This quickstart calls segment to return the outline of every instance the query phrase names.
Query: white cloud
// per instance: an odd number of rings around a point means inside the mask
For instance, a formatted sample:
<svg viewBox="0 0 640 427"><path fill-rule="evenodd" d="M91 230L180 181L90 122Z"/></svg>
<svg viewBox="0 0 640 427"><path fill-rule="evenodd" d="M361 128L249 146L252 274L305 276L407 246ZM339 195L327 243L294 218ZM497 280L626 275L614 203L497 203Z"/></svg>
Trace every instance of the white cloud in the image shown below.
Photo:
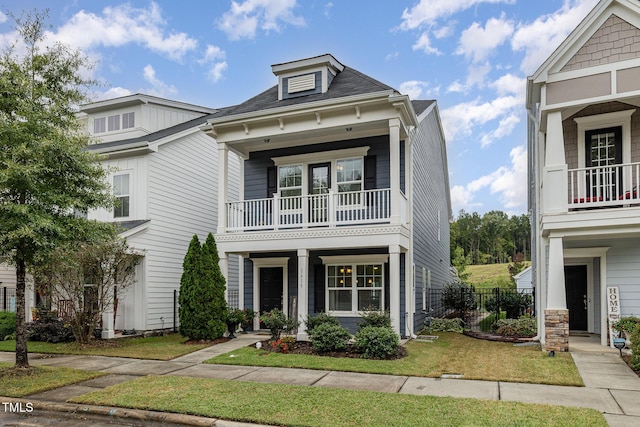
<svg viewBox="0 0 640 427"><path fill-rule="evenodd" d="M326 18L331 18L331 10L333 7L334 6L332 2L329 2L325 4L324 9L324 14Z"/></svg>
<svg viewBox="0 0 640 427"><path fill-rule="evenodd" d="M500 121L497 128L481 136L480 140L482 148L485 148L494 143L495 141L500 139L511 134L517 125L520 121L520 116L516 112L512 112L512 113L503 117Z"/></svg>
<svg viewBox="0 0 640 427"><path fill-rule="evenodd" d="M598 0L565 0L561 9L552 14L540 16L534 22L520 25L516 30L511 41L513 51L523 51L525 55L520 67L525 74L530 75L536 70L567 37L596 4Z"/></svg>
<svg viewBox="0 0 640 427"><path fill-rule="evenodd" d="M445 38L454 34L455 26L456 22L451 22L447 24L447 25L432 29L432 34L437 38L435 39L440 39Z"/></svg>
<svg viewBox="0 0 640 427"><path fill-rule="evenodd" d="M144 67L143 72L143 77L146 81L152 85L152 89L149 90L148 93L154 95L164 97L168 95L174 95L177 93L177 89L173 85L169 85L165 83L156 77L156 73L154 68L149 64Z"/></svg>
<svg viewBox="0 0 640 427"><path fill-rule="evenodd" d="M131 95L133 92L128 89L120 87L113 87L115 88L110 88L106 91L101 93L96 93L91 96L93 101L97 101L111 99Z"/></svg>
<svg viewBox="0 0 640 427"><path fill-rule="evenodd" d="M467 209L477 207L483 204L474 200L481 190L488 190L490 194L497 195L505 210L524 211L527 205L527 152L525 146L517 146L511 150L510 154L511 164L506 166L502 166L494 171L471 182L464 186L458 185L451 188L451 194L453 209L455 213L462 209Z"/></svg>
<svg viewBox="0 0 640 427"><path fill-rule="evenodd" d="M404 30L411 30L431 25L439 19L448 17L458 12L463 11L482 3L491 3L496 4L498 3L511 4L515 3L515 0L421 0L410 9L406 8L403 12L402 17L402 22L400 28Z"/></svg>
<svg viewBox="0 0 640 427"><path fill-rule="evenodd" d="M522 100L524 103L524 89L526 86L526 79L518 77L510 73L509 73L502 76L497 80L489 84L489 86L495 89L498 95L502 96L511 94L514 95L522 96Z"/></svg>
<svg viewBox="0 0 640 427"><path fill-rule="evenodd" d="M0 23L3 23L7 21L8 19L8 17L4 13L0 11Z"/></svg>
<svg viewBox="0 0 640 427"><path fill-rule="evenodd" d="M166 23L163 18L161 8L152 1L148 8L135 8L128 4L105 7L100 16L83 10L77 13L54 33L48 33L49 38L84 50L88 50L99 47L119 47L130 43L134 43L178 61L188 52L196 48L198 42L183 32L171 32L167 34L165 29Z"/></svg>
<svg viewBox="0 0 640 427"><path fill-rule="evenodd" d="M420 50L427 54L443 55L437 48L432 47L428 32L423 32L411 48L415 51Z"/></svg>
<svg viewBox="0 0 640 427"><path fill-rule="evenodd" d="M223 73L228 67L228 63L224 60L226 56L226 52L218 47L213 45L208 45L203 58L197 62L201 64L209 66L208 67L207 75L208 79L215 83L216 82L223 78Z"/></svg>
<svg viewBox="0 0 640 427"><path fill-rule="evenodd" d="M385 61L389 61L397 59L399 56L399 52L397 51L390 53L386 55L385 60Z"/></svg>
<svg viewBox="0 0 640 427"><path fill-rule="evenodd" d="M522 108L521 98L513 96L503 96L497 98L490 102L485 102L481 103L477 100L458 104L450 108L441 111L441 116L446 137L447 144L463 137L471 135L475 127L481 126L487 123L513 114L514 111L520 111Z"/></svg>
<svg viewBox="0 0 640 427"><path fill-rule="evenodd" d="M407 95L413 100L419 99L424 93L423 99L426 95L426 97L432 97L438 94L439 90L439 87L430 88L430 86L428 82L414 80L410 81L407 81L400 84L399 89L400 93Z"/></svg>
<svg viewBox="0 0 640 427"><path fill-rule="evenodd" d="M238 40L244 38L254 39L259 28L266 32L273 31L280 32L282 23L298 26L305 26L304 18L294 15L293 10L297 5L295 0L246 0L243 2L231 1L231 9L224 13L218 24L218 28L225 32L230 40Z"/></svg>
<svg viewBox="0 0 640 427"><path fill-rule="evenodd" d="M492 53L494 53L496 48L504 43L509 37L513 33L514 25L512 21L505 19L504 13L500 18L492 18L487 21L484 29L480 24L475 22L461 34L458 47L454 53L462 55L468 58L471 58L472 62L477 63L486 59Z"/></svg>

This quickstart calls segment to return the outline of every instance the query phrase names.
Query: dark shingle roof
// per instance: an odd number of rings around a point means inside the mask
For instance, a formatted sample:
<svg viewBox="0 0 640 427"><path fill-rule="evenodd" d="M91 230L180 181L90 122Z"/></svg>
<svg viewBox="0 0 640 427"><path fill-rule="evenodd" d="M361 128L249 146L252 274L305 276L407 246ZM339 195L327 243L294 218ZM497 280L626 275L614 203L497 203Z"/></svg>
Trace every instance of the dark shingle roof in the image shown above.
<svg viewBox="0 0 640 427"><path fill-rule="evenodd" d="M328 91L324 93L314 94L293 98L278 101L278 85L274 86L239 105L228 109L217 117L221 117L266 110L276 108L350 96L385 91L394 91L393 88L370 77L352 68L345 67L344 70L336 75L331 84Z"/></svg>
<svg viewBox="0 0 640 427"><path fill-rule="evenodd" d="M412 100L411 102L415 112L417 116L418 116L434 103L437 101L433 100Z"/></svg>

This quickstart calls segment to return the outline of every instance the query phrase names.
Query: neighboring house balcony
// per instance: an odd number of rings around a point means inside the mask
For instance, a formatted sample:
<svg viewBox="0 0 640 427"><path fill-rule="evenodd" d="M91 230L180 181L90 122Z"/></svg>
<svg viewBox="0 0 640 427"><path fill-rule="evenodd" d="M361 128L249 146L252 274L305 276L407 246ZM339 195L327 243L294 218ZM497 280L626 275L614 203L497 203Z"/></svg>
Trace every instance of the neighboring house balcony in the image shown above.
<svg viewBox="0 0 640 427"><path fill-rule="evenodd" d="M391 190L388 188L371 190L343 192L330 191L323 194L314 194L299 196L281 197L276 194L271 198L230 202L226 203L227 217L226 232L240 232L307 228L316 227L330 227L353 226L368 224L390 224L392 216ZM406 221L407 205L407 197L400 191L398 197L399 217Z"/></svg>

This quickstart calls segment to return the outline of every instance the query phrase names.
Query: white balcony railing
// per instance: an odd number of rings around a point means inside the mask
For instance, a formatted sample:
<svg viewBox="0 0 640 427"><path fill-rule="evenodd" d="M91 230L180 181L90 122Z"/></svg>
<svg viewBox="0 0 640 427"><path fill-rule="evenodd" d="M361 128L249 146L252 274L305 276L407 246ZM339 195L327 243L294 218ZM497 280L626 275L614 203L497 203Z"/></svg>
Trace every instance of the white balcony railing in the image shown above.
<svg viewBox="0 0 640 427"><path fill-rule="evenodd" d="M631 163L597 167L588 167L568 170L568 188L569 192L568 203L570 209L578 209L595 207L620 206L640 203L640 163Z"/></svg>
<svg viewBox="0 0 640 427"><path fill-rule="evenodd" d="M351 192L331 193L288 197L279 197L276 193L273 198L237 201L226 203L227 215L227 232L266 230L274 230L292 228L321 227L331 227L341 225L352 225L389 222L391 214L390 189L379 189Z"/></svg>

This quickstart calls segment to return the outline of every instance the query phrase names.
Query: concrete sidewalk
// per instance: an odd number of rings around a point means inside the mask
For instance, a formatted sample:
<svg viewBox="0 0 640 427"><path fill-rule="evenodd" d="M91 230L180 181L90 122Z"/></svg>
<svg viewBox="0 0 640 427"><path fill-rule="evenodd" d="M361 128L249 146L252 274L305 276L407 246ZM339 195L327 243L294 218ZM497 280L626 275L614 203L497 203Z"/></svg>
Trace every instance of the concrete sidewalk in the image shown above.
<svg viewBox="0 0 640 427"><path fill-rule="evenodd" d="M171 375L269 383L292 384L316 387L327 387L395 393L452 397L460 397L592 408L602 412L611 426L640 426L640 380L621 359L617 352L600 346L584 351L573 349L572 355L586 387L575 387L437 378L431 378L295 369L201 364L204 360L262 340L265 336L247 334L223 344L219 344L167 362L94 356L54 356L30 355L32 365L63 366L108 373L107 376L45 392L28 396L29 401L44 401L62 404L72 397L145 375ZM0 361L9 361L14 357L14 353L0 353Z"/></svg>

